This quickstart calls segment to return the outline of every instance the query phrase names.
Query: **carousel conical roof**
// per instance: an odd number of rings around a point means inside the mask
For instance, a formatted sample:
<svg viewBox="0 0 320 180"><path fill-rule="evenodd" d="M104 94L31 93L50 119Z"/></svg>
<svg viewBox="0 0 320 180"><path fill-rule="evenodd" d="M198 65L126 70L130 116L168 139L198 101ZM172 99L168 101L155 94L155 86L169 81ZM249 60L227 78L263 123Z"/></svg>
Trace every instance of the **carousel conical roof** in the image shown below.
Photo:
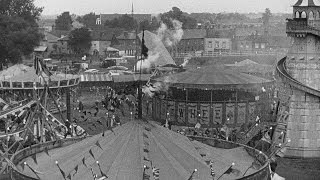
<svg viewBox="0 0 320 180"><path fill-rule="evenodd" d="M235 88L250 88L259 84L270 83L273 81L259 77L236 71L228 70L221 66L219 67L214 67L201 67L188 70L184 72L172 74L154 79L153 81L161 82L166 83L174 87L188 88L211 89L217 89L230 87Z"/></svg>
<svg viewBox="0 0 320 180"><path fill-rule="evenodd" d="M79 142L62 148L54 149L49 151L49 156L44 152L36 155L37 165L30 157L24 160L37 172L41 179L48 180L54 180L63 178L54 161L58 161L61 169L65 172L66 176L71 173L75 175L71 179L84 180L93 179L90 166L96 174L100 175L99 167L96 162L98 160L102 171L111 179L128 180L141 180L143 175L143 166L145 165L150 168L146 170L145 174L152 176L152 171L150 167L152 162L152 167L157 167L160 171L160 179L185 180L189 178L194 169L198 170L194 177L197 179L210 179L210 169L204 160L187 137L181 135L153 123L149 123L136 121L132 121L114 129L115 134L108 130L103 137L101 134L87 138ZM23 173L29 176L36 177L30 169L25 167ZM79 166L77 172L75 173L75 166ZM84 157L86 166L81 162ZM101 147L97 147L97 142ZM94 156L93 159L90 150Z"/></svg>
<svg viewBox="0 0 320 180"><path fill-rule="evenodd" d="M25 88L30 88L30 87L26 85L22 87L23 86L14 87L13 83L31 83L35 82L40 84L43 83L43 79L38 77L40 76L36 74L36 70L32 67L26 66L22 64L19 64L12 66L5 70L0 72L0 82L8 82L11 84L8 87L2 86L2 88L13 88L11 89L20 88L18 89ZM70 74L54 74L50 76L51 83L52 81L54 85L50 87L59 87L72 86L77 85L80 81L79 76ZM43 77L48 83L49 77L43 72L42 72L41 77ZM58 83L61 81L69 81L69 83Z"/></svg>

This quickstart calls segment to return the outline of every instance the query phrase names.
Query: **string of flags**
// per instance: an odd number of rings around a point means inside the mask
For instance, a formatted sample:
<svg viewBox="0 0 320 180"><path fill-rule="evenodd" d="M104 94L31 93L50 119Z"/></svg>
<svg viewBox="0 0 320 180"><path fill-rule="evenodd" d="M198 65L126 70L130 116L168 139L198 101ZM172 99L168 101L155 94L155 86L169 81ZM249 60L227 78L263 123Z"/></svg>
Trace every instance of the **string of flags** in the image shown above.
<svg viewBox="0 0 320 180"><path fill-rule="evenodd" d="M86 157L84 156L81 160L81 164L77 164L70 173L67 174L60 166L58 161L55 161L55 163L58 169L64 180L68 180L67 179L71 180L73 176L75 176L77 173L79 169L79 165L83 164L87 169L88 167L88 165L86 163ZM38 179L40 179L39 174L43 174L40 172L38 172L31 167L27 162L25 162L21 164L22 171L23 170L24 170L26 165L35 175L36 175ZM98 165L101 176L106 177L108 176L103 172L99 163L99 161L96 161L97 166ZM38 164L37 157L36 153L35 155L34 153L31 157L35 164ZM95 156L92 150L92 149L94 146L92 146L88 152L93 159L95 159ZM103 149L100 143L99 144L99 140L98 139L94 145L100 149L103 150ZM50 155L48 149L49 148L45 148L44 151L49 157ZM73 170L75 172L72 174ZM55 141L54 144L56 143ZM85 152L84 155L86 154Z"/></svg>

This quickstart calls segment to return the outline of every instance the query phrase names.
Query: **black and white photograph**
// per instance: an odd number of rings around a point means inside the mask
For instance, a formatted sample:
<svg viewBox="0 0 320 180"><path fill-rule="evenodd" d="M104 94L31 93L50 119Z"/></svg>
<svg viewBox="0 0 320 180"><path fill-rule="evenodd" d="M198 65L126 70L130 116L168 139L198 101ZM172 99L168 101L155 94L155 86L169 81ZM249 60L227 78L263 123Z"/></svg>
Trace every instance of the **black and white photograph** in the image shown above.
<svg viewBox="0 0 320 180"><path fill-rule="evenodd" d="M320 0L0 0L0 180L320 180Z"/></svg>

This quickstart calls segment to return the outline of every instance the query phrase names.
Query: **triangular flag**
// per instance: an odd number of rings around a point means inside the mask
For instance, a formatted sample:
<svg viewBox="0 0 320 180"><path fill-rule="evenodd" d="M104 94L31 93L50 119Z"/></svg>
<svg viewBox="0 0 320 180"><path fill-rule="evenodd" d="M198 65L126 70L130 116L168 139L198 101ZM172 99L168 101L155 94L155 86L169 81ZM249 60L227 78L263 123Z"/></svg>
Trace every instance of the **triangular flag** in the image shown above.
<svg viewBox="0 0 320 180"><path fill-rule="evenodd" d="M67 177L67 178L71 180L71 172Z"/></svg>
<svg viewBox="0 0 320 180"><path fill-rule="evenodd" d="M36 175L38 179L41 179L38 175L36 171L27 164L27 165L32 172Z"/></svg>
<svg viewBox="0 0 320 180"><path fill-rule="evenodd" d="M65 179L66 178L65 173L62 169L58 166L59 169L61 174L62 174L63 178Z"/></svg>
<svg viewBox="0 0 320 180"><path fill-rule="evenodd" d="M75 171L75 175L77 173L79 166L78 168L78 164L74 169Z"/></svg>
<svg viewBox="0 0 320 180"><path fill-rule="evenodd" d="M149 146L149 143L148 142L144 142L144 145Z"/></svg>
<svg viewBox="0 0 320 180"><path fill-rule="evenodd" d="M149 153L149 150L148 149L144 149L144 152Z"/></svg>
<svg viewBox="0 0 320 180"><path fill-rule="evenodd" d="M92 149L90 149L89 152L91 156L95 159L94 155L93 154Z"/></svg>
<svg viewBox="0 0 320 180"><path fill-rule="evenodd" d="M31 157L34 161L37 165L37 163L36 154L33 154Z"/></svg>
<svg viewBox="0 0 320 180"><path fill-rule="evenodd" d="M148 138L148 136L144 133L143 132L143 137Z"/></svg>
<svg viewBox="0 0 320 180"><path fill-rule="evenodd" d="M84 166L85 164L86 168L87 166L85 163L85 157L83 157L82 162Z"/></svg>
<svg viewBox="0 0 320 180"><path fill-rule="evenodd" d="M22 171L24 171L25 164L23 163L20 164Z"/></svg>
<svg viewBox="0 0 320 180"><path fill-rule="evenodd" d="M45 148L44 150L47 155L50 156L48 150L48 148Z"/></svg>
<svg viewBox="0 0 320 180"><path fill-rule="evenodd" d="M98 139L96 143L95 143L99 148L103 150L103 149L100 144Z"/></svg>
<svg viewBox="0 0 320 180"><path fill-rule="evenodd" d="M145 157L144 158L143 160L147 161L151 161Z"/></svg>

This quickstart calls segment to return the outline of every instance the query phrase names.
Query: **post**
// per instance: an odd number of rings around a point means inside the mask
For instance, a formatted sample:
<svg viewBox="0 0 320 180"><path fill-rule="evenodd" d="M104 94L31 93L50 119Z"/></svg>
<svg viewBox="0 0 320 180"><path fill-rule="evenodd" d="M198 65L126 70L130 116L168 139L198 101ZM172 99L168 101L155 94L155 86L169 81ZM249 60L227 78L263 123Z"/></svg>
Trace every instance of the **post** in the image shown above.
<svg viewBox="0 0 320 180"><path fill-rule="evenodd" d="M71 121L71 111L70 96L70 89L68 88L67 87L65 93L66 91L66 99L67 113L67 118L70 123Z"/></svg>
<svg viewBox="0 0 320 180"><path fill-rule="evenodd" d="M138 96L138 119L142 119L142 83L140 79L139 81Z"/></svg>

